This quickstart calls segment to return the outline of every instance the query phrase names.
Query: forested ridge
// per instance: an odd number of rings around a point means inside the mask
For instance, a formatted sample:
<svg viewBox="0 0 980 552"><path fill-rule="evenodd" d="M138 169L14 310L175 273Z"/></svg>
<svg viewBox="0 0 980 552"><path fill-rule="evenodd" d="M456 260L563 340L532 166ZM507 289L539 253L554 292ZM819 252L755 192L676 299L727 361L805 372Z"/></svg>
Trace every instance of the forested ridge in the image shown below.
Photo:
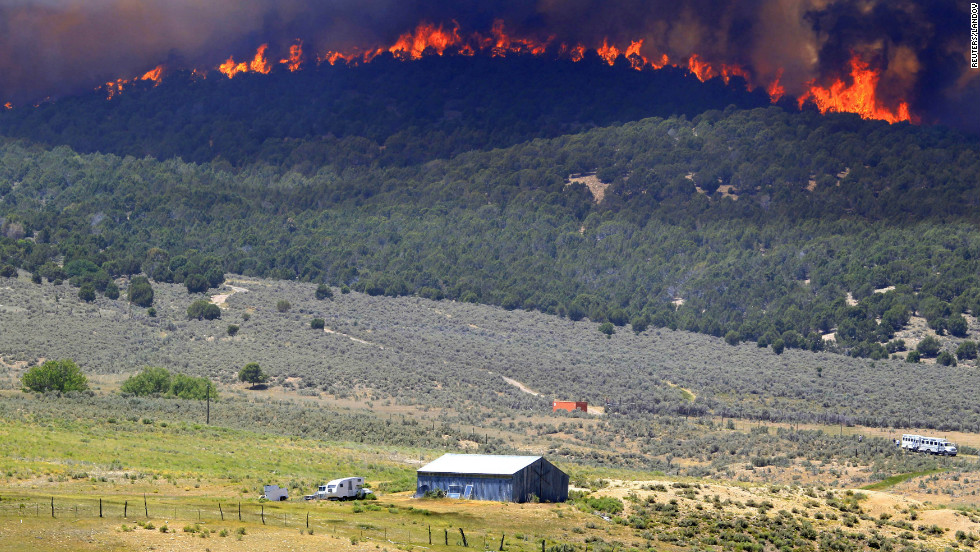
<svg viewBox="0 0 980 552"><path fill-rule="evenodd" d="M980 313L979 141L941 128L865 121L853 115L822 115L773 107L745 110L733 106L689 116L644 119L570 134L560 125L542 133L555 135L486 151L487 136L476 130L469 139L397 141L433 131L433 126L355 134L255 141L243 134L241 155L225 147L212 163L80 153L63 146L52 149L7 139L0 150L0 215L3 221L2 262L49 277L73 277L55 270L59 263L78 272L112 277L142 272L159 281L181 282L196 274L195 287L218 284L223 272L331 283L378 295L408 295L481 302L642 329L651 324L768 343L780 339L789 347L823 348L821 333L836 330L839 347L858 356L887 356L886 342L918 312L937 330L958 332L962 313ZM571 175L594 174L607 188L601 204ZM113 118L126 113L127 95L99 105L119 106ZM455 139L466 135L468 120L456 116ZM517 130L498 139L505 144L528 137ZM56 127L49 112L46 126L37 124L38 134ZM87 149L128 149L96 142ZM182 151L153 150L164 158ZM131 146L144 148L137 130ZM143 94L164 94L166 84ZM114 136L111 120L102 136Z"/></svg>

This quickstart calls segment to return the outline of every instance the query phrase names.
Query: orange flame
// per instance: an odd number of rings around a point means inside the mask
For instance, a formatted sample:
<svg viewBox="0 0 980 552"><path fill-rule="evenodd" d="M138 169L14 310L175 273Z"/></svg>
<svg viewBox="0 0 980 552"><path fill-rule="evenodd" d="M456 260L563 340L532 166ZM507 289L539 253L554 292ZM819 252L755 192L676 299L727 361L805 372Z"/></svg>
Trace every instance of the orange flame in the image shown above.
<svg viewBox="0 0 980 552"><path fill-rule="evenodd" d="M496 57L518 54L545 55L556 39L553 35L544 40L517 37L508 33L502 20L495 20L489 33L475 32L464 37L457 22L451 20L451 25L422 22L413 30L403 34L390 46L378 45L367 49L356 48L346 51L329 51L315 58L317 63L335 64L339 62L350 65L369 62L386 52L401 60L417 60L428 54L444 55L449 54L471 56L481 53ZM889 121L919 121L910 112L908 102L902 102L894 109L881 105L876 96L880 73L853 54L850 63L850 85L838 79L828 87L819 86L813 81L806 83L807 91L796 99L800 106L809 101L815 103L821 112L833 111L854 112L864 117ZM694 52L687 60L686 69L702 82L718 76L727 84L735 75L744 78L750 86L763 86L774 104L787 94L781 80L784 73L780 69L770 83L761 85L750 70L739 65L713 64ZM607 38L593 51L610 66L622 55L635 70L660 69L672 64L666 53L653 54L649 59L640 52L645 42L642 38L620 46ZM218 71L230 78L240 73L252 72L268 74L274 66L266 57L269 44L261 44L250 61L237 62L231 57L218 66ZM588 49L585 45L562 43L550 51L558 57L576 62L584 59ZM288 56L278 61L290 71L299 71L303 66L303 42L298 39L289 49ZM109 81L102 87L110 100L118 94L137 78ZM143 74L138 80L161 81L165 68L161 65ZM196 69L192 72L195 77L206 78L207 72ZM3 106L10 109L9 103Z"/></svg>
<svg viewBox="0 0 980 552"><path fill-rule="evenodd" d="M608 44L606 39L604 39L602 46L597 49L598 55L604 59L610 66L614 65L616 58L620 55L620 50L613 45Z"/></svg>
<svg viewBox="0 0 980 552"><path fill-rule="evenodd" d="M300 69L302 65L302 40L297 39L296 43L290 46L289 51L289 56L286 58L279 61L280 64L286 65L290 72L294 72Z"/></svg>
<svg viewBox="0 0 980 552"><path fill-rule="evenodd" d="M851 85L847 85L839 78L827 88L818 86L812 81L808 82L808 90L796 100L801 108L808 101L812 101L822 113L830 112L850 112L858 114L863 118L884 120L892 123L912 120L907 102L901 102L895 110L879 104L876 95L877 84L880 78L880 72L871 69L869 64L852 53L850 64Z"/></svg>
<svg viewBox="0 0 980 552"><path fill-rule="evenodd" d="M697 78L703 82L714 76L714 71L708 63L702 61L698 54L692 54L689 59L688 66L690 72L694 74Z"/></svg>
<svg viewBox="0 0 980 552"><path fill-rule="evenodd" d="M148 81L147 80L155 82L157 85L161 80L164 69L164 65L158 65L157 67L143 74L140 78L140 80Z"/></svg>
<svg viewBox="0 0 980 552"><path fill-rule="evenodd" d="M781 97L785 95L785 89L780 83L783 72L781 68L777 73L776 79L767 86L766 90L772 102L776 103Z"/></svg>
<svg viewBox="0 0 980 552"><path fill-rule="evenodd" d="M258 48L254 57L250 62L244 62L236 63L232 57L220 65L218 70L232 79L238 73L256 72L263 74L268 74L271 70L272 66L266 58L265 53L268 48L268 44L262 44Z"/></svg>
<svg viewBox="0 0 980 552"><path fill-rule="evenodd" d="M10 101L7 102L3 104L3 108L9 110L13 109L13 105Z"/></svg>
<svg viewBox="0 0 980 552"><path fill-rule="evenodd" d="M437 27L428 23L422 23L417 26L414 32L401 35L394 45L387 50L397 56L415 60L420 59L427 49L431 48L437 55L442 55L449 46L458 44L463 41L459 34L459 25L453 21L454 25L451 30L445 30L441 24Z"/></svg>

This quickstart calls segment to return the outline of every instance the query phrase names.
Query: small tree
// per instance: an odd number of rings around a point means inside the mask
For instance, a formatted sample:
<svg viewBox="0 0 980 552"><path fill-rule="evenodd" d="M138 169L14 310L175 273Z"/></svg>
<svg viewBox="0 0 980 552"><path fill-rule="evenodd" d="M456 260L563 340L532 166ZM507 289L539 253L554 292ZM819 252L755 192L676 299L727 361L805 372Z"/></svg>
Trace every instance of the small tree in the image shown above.
<svg viewBox="0 0 980 552"><path fill-rule="evenodd" d="M151 306L153 302L154 294L152 287L148 279L144 276L136 276L131 279L127 293L129 301L134 304L141 307L147 308Z"/></svg>
<svg viewBox="0 0 980 552"><path fill-rule="evenodd" d="M725 338L726 343L732 346L738 345L739 341L739 335L734 331L730 331L725 334L724 340Z"/></svg>
<svg viewBox="0 0 980 552"><path fill-rule="evenodd" d="M276 308L280 313L284 313L290 310L291 306L290 301L283 299L279 299L276 304Z"/></svg>
<svg viewBox="0 0 980 552"><path fill-rule="evenodd" d="M966 337L968 330L968 325L966 319L961 315L955 315L948 318L946 322L946 328L952 336L961 337Z"/></svg>
<svg viewBox="0 0 980 552"><path fill-rule="evenodd" d="M311 328L315 330L320 330L324 329L325 325L324 319L320 318L314 318L311 322Z"/></svg>
<svg viewBox="0 0 980 552"><path fill-rule="evenodd" d="M160 367L146 367L139 373L130 377L124 381L120 388L122 392L139 396L160 395L167 393L171 386L171 374L167 369Z"/></svg>
<svg viewBox="0 0 980 552"><path fill-rule="evenodd" d="M78 298L86 302L91 302L95 300L96 296L96 292L95 288L93 284L88 282L81 285L78 294Z"/></svg>
<svg viewBox="0 0 980 552"><path fill-rule="evenodd" d="M320 300L329 299L333 299L333 293L330 287L325 284L321 283L316 289L315 294L316 299Z"/></svg>
<svg viewBox="0 0 980 552"><path fill-rule="evenodd" d="M202 293L208 290L209 284L206 278L199 274L192 274L187 276L184 282L188 293Z"/></svg>
<svg viewBox="0 0 980 552"><path fill-rule="evenodd" d="M906 362L911 363L919 363L921 358L920 354L917 350L913 350L908 352L906 356Z"/></svg>
<svg viewBox="0 0 980 552"><path fill-rule="evenodd" d="M945 366L957 366L957 361L955 355L949 351L943 350L937 356L936 360L938 364Z"/></svg>
<svg viewBox="0 0 980 552"><path fill-rule="evenodd" d="M598 328L598 332L605 334L607 338L611 338L611 335L615 334L616 332L614 325L610 322L605 322L600 324Z"/></svg>
<svg viewBox="0 0 980 552"><path fill-rule="evenodd" d="M196 319L200 320L204 319L209 320L220 319L221 313L219 307L203 299L198 299L190 304L187 309L187 313L188 319Z"/></svg>
<svg viewBox="0 0 980 552"><path fill-rule="evenodd" d="M978 355L978 346L976 342L970 341L963 341L958 347L956 351L957 358L960 360L965 360L976 359Z"/></svg>
<svg viewBox="0 0 980 552"><path fill-rule="evenodd" d="M22 383L25 391L43 392L50 391L68 392L73 391L83 391L88 389L87 379L73 360L69 359L49 360L40 366L36 366L27 371L22 378Z"/></svg>
<svg viewBox="0 0 980 552"><path fill-rule="evenodd" d="M641 334L648 328L649 324L649 318L644 315L639 315L630 320L630 324L633 330L637 334Z"/></svg>
<svg viewBox="0 0 980 552"><path fill-rule="evenodd" d="M0 268L0 276L8 278L12 278L16 277L18 273L17 270L14 266L8 264Z"/></svg>
<svg viewBox="0 0 980 552"><path fill-rule="evenodd" d="M784 341L781 337L772 342L772 349L775 354L780 355L784 352L785 346L786 346Z"/></svg>
<svg viewBox="0 0 980 552"><path fill-rule="evenodd" d="M268 380L268 376L265 374L257 363L247 363L240 371L238 375L239 380L246 383L250 383L253 389L258 384L264 383Z"/></svg>
<svg viewBox="0 0 980 552"><path fill-rule="evenodd" d="M239 327L239 326L234 324L230 324L227 328L227 332L228 336L234 337L238 332L240 328Z"/></svg>
<svg viewBox="0 0 980 552"><path fill-rule="evenodd" d="M939 353L941 346L940 342L936 337L928 336L920 341L916 348L916 349L923 357L934 357Z"/></svg>
<svg viewBox="0 0 980 552"><path fill-rule="evenodd" d="M115 283L110 281L107 285L104 293L105 297L109 299L114 300L118 299L120 295L120 292L118 287Z"/></svg>

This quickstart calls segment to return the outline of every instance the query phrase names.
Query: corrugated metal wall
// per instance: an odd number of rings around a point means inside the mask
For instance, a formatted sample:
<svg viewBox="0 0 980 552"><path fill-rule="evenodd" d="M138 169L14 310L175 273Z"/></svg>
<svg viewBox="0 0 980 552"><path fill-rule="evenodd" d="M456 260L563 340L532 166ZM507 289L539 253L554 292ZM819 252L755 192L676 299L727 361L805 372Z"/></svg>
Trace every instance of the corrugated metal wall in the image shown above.
<svg viewBox="0 0 980 552"><path fill-rule="evenodd" d="M417 496L423 495L426 491L440 489L448 493L451 486L459 486L462 491L468 485L473 485L473 493L469 498L479 500L501 501L510 502L515 501L514 492L513 477L493 477L465 474L436 474L418 473Z"/></svg>
<svg viewBox="0 0 980 552"><path fill-rule="evenodd" d="M470 498L478 500L525 502L530 501L532 495L545 502L563 502L567 500L569 476L545 459L541 458L510 477L463 474L435 473L418 473L416 496L421 496L428 490L441 489L449 493L450 486L459 486L462 490L468 485L473 485L473 493Z"/></svg>
<svg viewBox="0 0 980 552"><path fill-rule="evenodd" d="M543 502L565 502L568 497L568 486L569 476L542 457L519 472L515 476L515 502L528 502L533 495Z"/></svg>

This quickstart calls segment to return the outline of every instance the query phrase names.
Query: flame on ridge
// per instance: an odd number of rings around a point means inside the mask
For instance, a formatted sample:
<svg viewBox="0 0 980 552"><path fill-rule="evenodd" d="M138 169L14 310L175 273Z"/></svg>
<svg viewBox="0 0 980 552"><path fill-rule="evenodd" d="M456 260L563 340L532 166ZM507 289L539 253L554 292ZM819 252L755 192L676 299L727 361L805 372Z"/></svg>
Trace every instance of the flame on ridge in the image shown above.
<svg viewBox="0 0 980 552"><path fill-rule="evenodd" d="M514 37L506 31L503 21L497 19L489 32L464 34L455 20L448 24L419 23L413 31L402 34L389 46L378 46L366 49L354 48L347 51L330 51L308 58L317 64L324 63L353 65L370 62L378 56L387 53L402 61L417 60L427 55L455 55L472 56L480 53L496 57L518 54L543 55L550 52L558 58L579 62L591 50L582 43L558 43L553 35L543 40ZM806 91L795 99L801 107L807 102L813 102L821 112L853 112L864 118L885 120L891 123L902 121L919 121L910 112L908 102L902 102L894 109L881 105L876 96L880 73L855 54L851 55L848 85L840 76L826 88L811 81L805 84ZM702 82L720 77L727 85L734 76L743 77L751 90L757 81L749 70L739 65L712 64L695 52L685 62L672 62L666 53L642 54L644 39L634 40L622 47L605 38L601 45L593 50L597 56L612 66L622 56L635 70L660 69L669 66L686 69ZM275 65L267 59L268 44L261 44L251 60L238 62L230 57L216 69L230 79L241 73L269 74ZM290 71L300 70L307 59L304 55L302 41L298 39L289 47L288 56L277 62ZM784 72L780 69L768 84L761 85L775 103L787 94L781 81ZM118 79L102 86L109 99L119 94L132 80ZM142 75L138 80L150 80L159 83L165 71L162 65ZM207 77L206 73L195 69L193 74Z"/></svg>
<svg viewBox="0 0 980 552"><path fill-rule="evenodd" d="M808 101L812 101L822 113L830 112L850 112L859 114L863 118L884 120L890 123L902 121L914 121L910 113L908 103L903 101L893 110L881 105L878 101L876 95L877 84L880 78L880 72L872 70L869 63L865 62L857 55L852 53L850 61L850 75L852 83L848 85L838 77L829 87L817 86L814 81L807 82L808 90L796 100L801 108Z"/></svg>

